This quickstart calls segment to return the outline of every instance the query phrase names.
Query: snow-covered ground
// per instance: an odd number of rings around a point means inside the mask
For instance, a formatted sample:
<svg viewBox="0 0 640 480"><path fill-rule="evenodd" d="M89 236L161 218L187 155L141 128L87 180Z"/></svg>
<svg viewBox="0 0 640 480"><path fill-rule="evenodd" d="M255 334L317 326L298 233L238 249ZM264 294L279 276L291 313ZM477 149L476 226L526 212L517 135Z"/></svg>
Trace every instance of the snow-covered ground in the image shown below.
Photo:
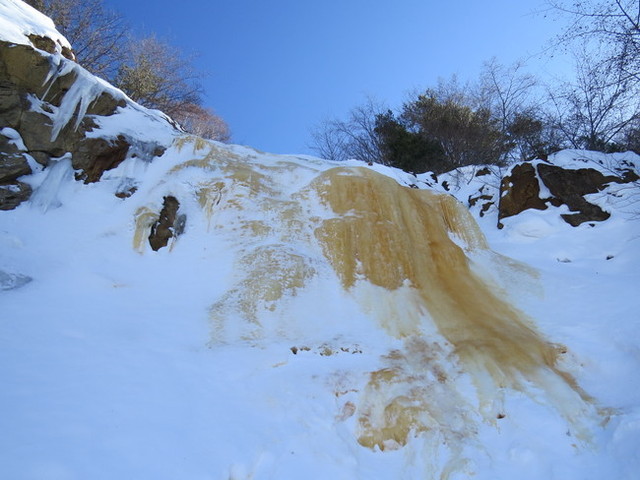
<svg viewBox="0 0 640 480"><path fill-rule="evenodd" d="M472 209L481 230L454 201L400 185L426 186L424 180L390 168L353 161L337 164L309 157L277 156L201 140L158 127L145 133L169 149L151 163L132 157L91 185L74 181L68 158L25 178L35 188L32 200L0 216L0 478L19 479L334 479L636 479L640 470L640 389L636 387L640 368L640 223L631 203L636 192L624 189L592 199L612 213L610 220L573 228L560 219L561 208L527 212L504 220L504 229L497 230L497 211ZM145 238L169 194L179 200L186 221L184 233L154 253ZM484 183L497 186L491 179L461 174L447 182L463 202ZM551 161L569 167L588 155L591 161L612 161L612 157L562 151ZM144 117L127 110L133 117L123 128L143 132ZM129 199L114 196L125 186L138 188ZM0 0L0 8L21 7L20 1ZM44 24L33 14L24 25ZM113 135L114 120L100 131ZM448 311L466 320L447 319Z"/></svg>
<svg viewBox="0 0 640 480"><path fill-rule="evenodd" d="M2 304L0 367L4 387L0 393L2 472L8 478L259 478L438 478L452 469L451 478L553 478L574 479L634 478L638 470L637 447L640 437L640 393L635 384L640 358L637 296L640 230L622 211L600 225L574 228L559 220L558 212L532 212L506 221L504 230L495 229L495 218L481 218L492 249L536 268L534 272L494 261L484 250L469 253L479 271L510 295L513 302L530 316L545 337L568 347L561 365L592 398L597 414L578 420L586 435L577 439L571 422L535 384L522 390L498 389L500 419L488 423L479 411L477 392L437 329L423 316L418 335L391 335L376 319L411 302L411 292L398 290L393 298L379 291L359 293L345 291L305 229L328 213L311 195L299 201L310 224L288 229L277 204L289 202L324 169L334 166L318 160L266 156L242 148L210 145L194 155L193 145L173 148L151 165L136 166L129 160L98 184L84 185L51 168L31 180L41 184L32 201L0 217L0 269L34 279L20 288L0 292ZM360 411L416 390L443 413L430 411L430 429L411 433L406 445L368 448L358 443ZM251 165L251 176L273 171L262 193L239 180L232 198L245 205L225 205L225 191L209 218L196 193L210 179L195 165L167 172L210 149L224 165ZM135 220L142 207L158 213L164 194L175 194L188 218L185 233L169 247L153 252L145 242L134 249ZM406 360L401 379L382 388L372 388L371 373L394 367L394 352L409 352L417 346L429 350L430 359ZM435 365L457 379L452 387L428 392L425 365ZM131 170L144 171L137 194L124 201L112 195ZM287 276L288 261L300 257L315 274L299 286ZM283 285L280 295L265 296L262 275L271 275ZM258 226L272 231L256 236Z"/></svg>

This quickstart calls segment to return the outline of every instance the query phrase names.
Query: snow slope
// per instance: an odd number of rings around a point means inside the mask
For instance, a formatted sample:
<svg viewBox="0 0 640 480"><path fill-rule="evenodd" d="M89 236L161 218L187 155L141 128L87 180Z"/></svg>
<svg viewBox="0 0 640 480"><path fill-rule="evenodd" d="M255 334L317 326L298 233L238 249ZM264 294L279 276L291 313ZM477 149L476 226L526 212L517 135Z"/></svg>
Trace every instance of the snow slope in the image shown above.
<svg viewBox="0 0 640 480"><path fill-rule="evenodd" d="M16 479L311 479L466 479L635 479L640 468L640 391L634 386L640 361L639 307L640 225L632 210L633 191L621 190L597 200L613 214L607 222L573 228L560 220L561 209L529 212L503 220L505 228L496 230L497 212L488 210L475 222L461 204L435 192L443 186L390 168L353 161L338 164L310 157L277 156L182 135L163 127L145 133L168 150L151 163L132 156L93 185L75 182L68 158L30 176L35 196L12 212L0 212L0 268L12 281L0 279L0 408L0 477ZM185 232L154 253L146 240L167 196L176 197L186 218ZM452 191L463 201L483 183L495 189L495 181L461 172ZM101 125L95 134L112 135L117 127L145 131L141 115L128 122ZM22 2L0 0L4 15L21 26ZM571 166L584 152L562 152L551 161ZM116 198L124 183L138 188L131 198ZM34 14L25 24L48 25Z"/></svg>

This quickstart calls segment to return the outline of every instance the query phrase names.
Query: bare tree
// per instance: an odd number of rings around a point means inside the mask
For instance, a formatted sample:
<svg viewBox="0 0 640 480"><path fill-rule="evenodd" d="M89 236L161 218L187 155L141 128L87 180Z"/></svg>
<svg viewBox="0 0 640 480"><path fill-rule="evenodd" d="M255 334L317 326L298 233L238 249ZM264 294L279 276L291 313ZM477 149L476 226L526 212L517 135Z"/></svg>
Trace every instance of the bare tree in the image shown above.
<svg viewBox="0 0 640 480"><path fill-rule="evenodd" d="M173 117L185 105L201 103L202 87L200 83L201 75L194 67L190 58L185 56L177 49L159 40L154 35L143 39L131 39L127 45L127 56L120 66L114 82L119 87L133 100L147 107L161 110Z"/></svg>
<svg viewBox="0 0 640 480"><path fill-rule="evenodd" d="M640 118L640 99L637 86L633 79L620 70L608 68L606 63L593 58L591 53L583 52L575 54L576 69L574 82L566 82L550 90L549 96L555 111L555 127L572 147L604 151L614 148L614 144L621 136L626 129Z"/></svg>
<svg viewBox="0 0 640 480"><path fill-rule="evenodd" d="M381 148L381 141L376 131L376 118L387 111L386 106L369 97L365 103L354 108L350 111L346 120L331 119L323 122L311 132L313 143L310 147L321 157L336 160L357 159L373 163L385 163Z"/></svg>
<svg viewBox="0 0 640 480"><path fill-rule="evenodd" d="M503 132L507 132L516 115L533 110L539 101L535 98L535 92L538 82L534 76L524 72L524 63L517 62L508 67L500 64L495 57L484 63L480 76L480 80L478 88L479 103L490 110L495 118L499 121Z"/></svg>
<svg viewBox="0 0 640 480"><path fill-rule="evenodd" d="M313 142L309 146L317 155L324 159L337 160L343 161L347 159L345 143L346 139L339 132L339 130L336 126L337 120L333 119L323 121L312 129L310 133Z"/></svg>
<svg viewBox="0 0 640 480"><path fill-rule="evenodd" d="M112 81L125 54L124 47L129 30L121 14L104 7L102 0L37 0L30 3L53 20L58 30L65 36L72 46L78 63L91 72L96 75Z"/></svg>
<svg viewBox="0 0 640 480"><path fill-rule="evenodd" d="M503 136L512 144L513 148L509 153L509 158L513 160L526 159L543 153L543 134L544 128L538 92L538 80L532 75L525 72L523 63L517 62L508 67L500 64L495 57L483 64L477 89L478 103L491 112L492 116L498 123Z"/></svg>
<svg viewBox="0 0 640 480"><path fill-rule="evenodd" d="M547 0L548 5L570 21L559 38L562 44L573 44L576 40L594 42L607 49L608 53L605 58L609 68L615 68L620 69L624 76L634 78L636 82L640 82L640 0L594 0L586 1L564 0Z"/></svg>
<svg viewBox="0 0 640 480"><path fill-rule="evenodd" d="M187 132L201 137L222 142L226 142L230 140L230 133L228 125L222 118L215 114L212 110L193 103L186 103L174 108L173 119L179 123Z"/></svg>
<svg viewBox="0 0 640 480"><path fill-rule="evenodd" d="M25 2L26 3L38 10L42 12L44 9L44 0L24 0Z"/></svg>

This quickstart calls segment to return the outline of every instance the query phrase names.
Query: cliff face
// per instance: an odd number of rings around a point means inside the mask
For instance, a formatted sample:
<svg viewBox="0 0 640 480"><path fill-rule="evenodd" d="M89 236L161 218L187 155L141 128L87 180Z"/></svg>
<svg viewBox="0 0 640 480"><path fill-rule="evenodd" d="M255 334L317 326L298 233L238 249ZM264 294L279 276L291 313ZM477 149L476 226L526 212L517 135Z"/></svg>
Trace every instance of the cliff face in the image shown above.
<svg viewBox="0 0 640 480"><path fill-rule="evenodd" d="M90 74L74 62L73 52L62 40L32 33L25 27L24 35L12 41L0 40L0 209L12 209L30 197L33 188L23 177L50 165L58 159L68 156L71 160L76 179L88 183L98 181L106 170L113 169L128 157L136 156L149 161L163 153L164 147L158 137L146 137L139 129L131 128L132 121L153 124L168 132L175 128L170 120L159 112L151 112L131 102L123 93ZM120 120L126 115L127 122Z"/></svg>

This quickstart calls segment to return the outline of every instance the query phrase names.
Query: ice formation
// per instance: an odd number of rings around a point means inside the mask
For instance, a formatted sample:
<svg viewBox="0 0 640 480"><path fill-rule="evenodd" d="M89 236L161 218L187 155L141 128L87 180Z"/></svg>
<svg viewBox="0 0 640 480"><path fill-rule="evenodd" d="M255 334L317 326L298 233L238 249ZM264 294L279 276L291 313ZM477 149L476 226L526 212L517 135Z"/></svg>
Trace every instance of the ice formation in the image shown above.
<svg viewBox="0 0 640 480"><path fill-rule="evenodd" d="M457 470L465 464L461 441L474 436L480 422L492 424L505 413L501 400L506 392L521 392L534 398L541 393L566 421L576 437L587 443L589 434L581 419L594 415L592 400L557 363L566 349L545 339L527 317L510 304L503 294L471 268L468 253L489 251L484 237L466 208L451 196L401 186L393 179L363 167L320 168L312 162L292 161L258 162L250 155L240 155L201 140L185 137L176 142L179 149L192 149L193 157L172 168L168 175L178 175L189 184L211 235L219 235L235 243L235 282L211 307L212 343L246 341L258 345L263 338L296 338L294 332L305 331L304 319L292 319L287 304L301 292L308 290L313 279L337 274L346 294L351 295L378 325L404 346L382 356L383 369L371 372L357 409L359 444L381 450L402 448L416 434L446 444L451 458L446 469ZM148 206L138 210L134 243L142 251L151 224L157 219L157 212ZM475 388L478 405L473 407L461 392L469 380ZM515 276L523 274L514 265L496 256L495 262Z"/></svg>

